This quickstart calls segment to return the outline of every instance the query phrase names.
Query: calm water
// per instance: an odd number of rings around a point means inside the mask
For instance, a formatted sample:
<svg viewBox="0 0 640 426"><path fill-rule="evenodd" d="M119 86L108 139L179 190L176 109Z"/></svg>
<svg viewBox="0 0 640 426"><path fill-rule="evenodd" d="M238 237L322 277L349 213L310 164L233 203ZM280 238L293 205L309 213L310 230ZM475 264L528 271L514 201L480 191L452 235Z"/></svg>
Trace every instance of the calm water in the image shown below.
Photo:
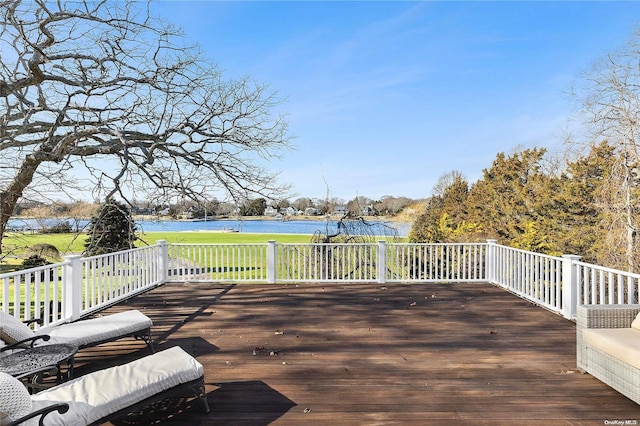
<svg viewBox="0 0 640 426"><path fill-rule="evenodd" d="M148 232L213 231L231 230L250 233L310 234L314 234L317 230L324 234L337 232L337 223L333 221L299 220L280 221L276 220L211 220L208 221L136 221L139 231ZM363 233L377 235L391 235L393 231L388 228L396 229L398 236L407 236L411 227L411 223L385 222L369 222L373 227L356 226L348 231L352 234L358 234ZM16 230L41 229L43 220L22 219L16 218L9 221L8 228ZM51 219L44 222L47 227L53 226L61 220ZM81 229L89 222L79 221L78 225ZM74 229L76 225L73 220L68 220ZM368 229L364 232L359 232L360 229Z"/></svg>

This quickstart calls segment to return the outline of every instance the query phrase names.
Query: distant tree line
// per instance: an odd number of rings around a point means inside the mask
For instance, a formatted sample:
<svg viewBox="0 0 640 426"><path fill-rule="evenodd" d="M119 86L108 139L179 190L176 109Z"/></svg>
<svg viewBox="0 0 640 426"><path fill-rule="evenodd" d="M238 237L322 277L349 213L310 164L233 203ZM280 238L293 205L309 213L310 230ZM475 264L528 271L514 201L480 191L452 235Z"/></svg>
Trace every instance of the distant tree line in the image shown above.
<svg viewBox="0 0 640 426"><path fill-rule="evenodd" d="M292 201L288 199L274 200L271 201L261 198L247 200L240 206L239 211L240 215L245 216L261 216L265 214L266 208L270 206L279 209L285 209L291 207L298 211L303 212L310 207L317 210L318 214L329 214L336 210L336 206L344 206L346 210L357 216L361 216L366 207L370 207L370 211L373 215L390 216L396 215L402 211L407 207L415 204L418 200L400 196L394 196L386 195L378 199L374 199L364 196L357 196L349 201L336 197L322 199L316 198L300 197Z"/></svg>
<svg viewBox="0 0 640 426"><path fill-rule="evenodd" d="M377 200L362 196L358 196L349 201L339 198L322 199L316 198L300 197L291 202L289 199L271 200L262 197L245 199L239 203L220 201L214 198L210 200L198 202L191 200L184 200L172 203L156 203L149 201L139 201L133 200L130 209L132 215L163 216L174 218L194 218L194 219L237 216L263 216L268 206L283 209L290 207L302 212L311 207L317 209L318 214L332 213L336 206L342 205L358 216L365 206L371 206L375 215L393 216L401 212L407 207L411 206L420 201L406 197L398 197L386 195ZM101 203L91 203L76 201L69 203L59 202L49 203L29 201L19 203L14 210L14 216L26 216L42 221L40 229L45 229L44 223L49 219L58 217L67 219L71 218L74 223L73 229L77 229L76 225L80 220L93 217L100 207Z"/></svg>

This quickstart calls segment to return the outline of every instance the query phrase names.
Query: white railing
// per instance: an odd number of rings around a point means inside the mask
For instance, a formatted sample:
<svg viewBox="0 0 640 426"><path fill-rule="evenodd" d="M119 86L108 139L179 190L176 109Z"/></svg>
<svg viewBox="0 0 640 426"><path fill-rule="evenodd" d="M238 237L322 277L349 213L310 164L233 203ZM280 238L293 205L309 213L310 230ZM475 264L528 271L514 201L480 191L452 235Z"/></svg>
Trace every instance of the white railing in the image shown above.
<svg viewBox="0 0 640 426"><path fill-rule="evenodd" d="M238 282L267 282L267 245L263 244L172 244L166 245L163 241L158 244L167 247L167 263L168 267L166 275L169 281L215 281Z"/></svg>
<svg viewBox="0 0 640 426"><path fill-rule="evenodd" d="M271 282L373 282L377 280L378 269L377 250L376 244L350 244L346 243L326 244L276 244L273 240L270 244L270 257L275 263L274 273L269 276Z"/></svg>
<svg viewBox="0 0 640 426"><path fill-rule="evenodd" d="M62 306L62 302L66 297L66 292L61 278L63 270L70 262L65 262L28 269L0 275L1 291L0 310L11 313L22 320L28 320L40 318L48 323L61 321L68 316Z"/></svg>
<svg viewBox="0 0 640 426"><path fill-rule="evenodd" d="M42 320L42 325L55 324L78 319L152 288L166 281L162 272L165 268L161 260L166 257L166 244L153 246L86 258L76 255L66 257L64 262L0 275L1 290L0 309L23 320L38 318Z"/></svg>
<svg viewBox="0 0 640 426"><path fill-rule="evenodd" d="M563 279L562 270L565 259L498 245L494 243L491 247L491 263L493 267L488 280L524 298L535 302L551 310L564 313L563 308Z"/></svg>
<svg viewBox="0 0 640 426"><path fill-rule="evenodd" d="M577 304L605 305L610 304L635 304L639 303L639 292L640 274L636 274L576 261L574 265L575 271L575 277L579 284L579 289L577 295Z"/></svg>
<svg viewBox="0 0 640 426"><path fill-rule="evenodd" d="M461 243L459 244L386 244L386 282L486 282L486 243Z"/></svg>
<svg viewBox="0 0 640 426"><path fill-rule="evenodd" d="M166 246L155 245L146 247L86 258L72 257L70 262L80 262L82 273L80 277L73 275L77 270L72 269L72 278L79 278L81 282L81 294L77 295L82 301L81 305L71 304L72 317L85 316L138 294L163 283L165 275L161 271L160 267ZM74 289L79 287L74 285Z"/></svg>
<svg viewBox="0 0 640 426"><path fill-rule="evenodd" d="M388 243L384 241L361 244L281 244L271 240L264 244L170 244L162 240L153 246L93 257L69 256L61 263L0 275L0 309L22 319L42 318L45 324L75 320L166 282L303 283L317 282L336 283L366 282L377 283L490 282L570 319L574 319L577 304L638 303L640 275L580 262L578 256L554 257L498 245L494 239L484 243L432 244Z"/></svg>

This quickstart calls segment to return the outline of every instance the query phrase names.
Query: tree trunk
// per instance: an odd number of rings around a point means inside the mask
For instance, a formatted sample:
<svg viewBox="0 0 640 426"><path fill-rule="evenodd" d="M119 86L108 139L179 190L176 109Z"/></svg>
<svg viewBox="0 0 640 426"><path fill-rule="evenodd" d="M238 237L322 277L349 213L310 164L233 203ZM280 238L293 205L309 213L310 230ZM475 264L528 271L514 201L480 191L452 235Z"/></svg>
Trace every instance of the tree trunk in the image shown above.
<svg viewBox="0 0 640 426"><path fill-rule="evenodd" d="M634 272L634 241L634 234L635 236L634 227L634 221L631 202L631 190L629 182L629 178L627 175L626 192L626 201L625 205L626 223L626 252L627 270L630 272Z"/></svg>
<svg viewBox="0 0 640 426"><path fill-rule="evenodd" d="M42 160L36 159L34 155L26 156L26 158L15 177L4 191L0 192L0 242L3 239L7 226L9 220L15 209L17 202L22 196L24 190L32 181L35 173ZM0 243L0 253L2 253L2 246Z"/></svg>

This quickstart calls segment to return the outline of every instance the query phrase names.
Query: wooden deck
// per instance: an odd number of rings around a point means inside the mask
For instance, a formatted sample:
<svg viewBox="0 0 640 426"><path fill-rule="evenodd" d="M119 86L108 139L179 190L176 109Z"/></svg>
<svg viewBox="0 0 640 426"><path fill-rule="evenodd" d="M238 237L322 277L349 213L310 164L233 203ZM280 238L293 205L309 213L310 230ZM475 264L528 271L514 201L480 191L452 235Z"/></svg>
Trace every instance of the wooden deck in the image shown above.
<svg viewBox="0 0 640 426"><path fill-rule="evenodd" d="M198 404L185 402L169 410L179 412L161 424L200 425L526 425L595 425L640 423L640 406L593 378L575 370L575 324L489 284L337 285L302 284L286 285L168 284L108 310L108 313L136 307L152 318L157 350L178 344L204 364L210 414L203 414ZM79 352L76 361L76 376L148 354L144 344L128 339ZM149 425L154 419L147 415L140 423Z"/></svg>

